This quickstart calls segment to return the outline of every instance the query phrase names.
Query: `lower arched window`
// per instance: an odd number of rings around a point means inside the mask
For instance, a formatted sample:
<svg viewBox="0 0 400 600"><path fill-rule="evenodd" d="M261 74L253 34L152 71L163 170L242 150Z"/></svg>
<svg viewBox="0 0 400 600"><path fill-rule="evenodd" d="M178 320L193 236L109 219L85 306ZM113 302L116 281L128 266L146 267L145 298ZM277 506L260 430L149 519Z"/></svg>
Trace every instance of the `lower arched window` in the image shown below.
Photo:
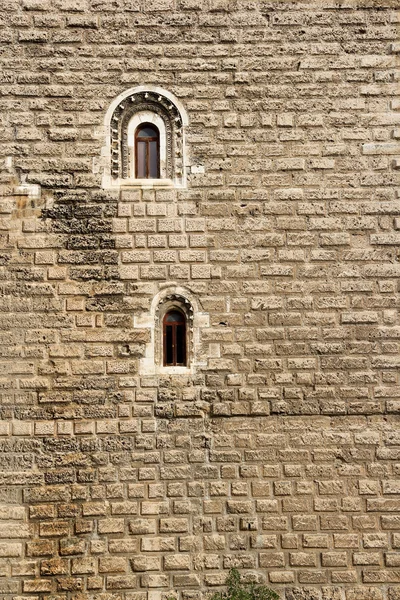
<svg viewBox="0 0 400 600"><path fill-rule="evenodd" d="M163 366L187 366L187 353L186 349L187 345L186 340L186 315L178 309L174 308L166 313L163 319Z"/></svg>
<svg viewBox="0 0 400 600"><path fill-rule="evenodd" d="M159 147L160 137L158 128L154 125L149 123L143 123L137 127L135 134L135 151L136 163L135 167L136 173L136 178L142 179L155 178L160 178L160 168Z"/></svg>

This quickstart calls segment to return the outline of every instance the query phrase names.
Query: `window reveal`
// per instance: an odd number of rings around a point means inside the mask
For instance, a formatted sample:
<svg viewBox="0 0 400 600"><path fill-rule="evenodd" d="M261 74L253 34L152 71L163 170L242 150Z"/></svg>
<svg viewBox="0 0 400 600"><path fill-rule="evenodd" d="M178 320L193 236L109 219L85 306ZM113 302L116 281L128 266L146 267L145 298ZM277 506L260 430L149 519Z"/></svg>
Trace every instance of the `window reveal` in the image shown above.
<svg viewBox="0 0 400 600"><path fill-rule="evenodd" d="M144 123L137 128L135 135L136 178L160 178L159 144L159 133L158 128L153 125L148 123Z"/></svg>
<svg viewBox="0 0 400 600"><path fill-rule="evenodd" d="M186 349L186 319L184 314L175 309L166 313L163 320L163 362L164 366L186 366L187 362Z"/></svg>

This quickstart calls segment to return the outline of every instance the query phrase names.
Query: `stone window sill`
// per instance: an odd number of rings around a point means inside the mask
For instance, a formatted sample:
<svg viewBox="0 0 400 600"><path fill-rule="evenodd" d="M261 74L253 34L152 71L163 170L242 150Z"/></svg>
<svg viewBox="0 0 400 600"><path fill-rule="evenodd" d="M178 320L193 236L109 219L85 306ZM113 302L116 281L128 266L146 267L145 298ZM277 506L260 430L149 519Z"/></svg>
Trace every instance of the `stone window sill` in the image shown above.
<svg viewBox="0 0 400 600"><path fill-rule="evenodd" d="M160 373L158 374L183 375L189 374L192 372L190 367L184 366L160 366L158 372Z"/></svg>
<svg viewBox="0 0 400 600"><path fill-rule="evenodd" d="M154 189L155 188L168 188L181 187L175 185L171 179L132 179L130 180L120 180L119 185L121 189L126 188Z"/></svg>
<svg viewBox="0 0 400 600"><path fill-rule="evenodd" d="M164 178L156 179L112 179L108 176L103 179L102 185L103 189L113 190L132 189L141 189L145 190L158 189L182 189L186 188L186 183L181 181L177 182L171 179Z"/></svg>

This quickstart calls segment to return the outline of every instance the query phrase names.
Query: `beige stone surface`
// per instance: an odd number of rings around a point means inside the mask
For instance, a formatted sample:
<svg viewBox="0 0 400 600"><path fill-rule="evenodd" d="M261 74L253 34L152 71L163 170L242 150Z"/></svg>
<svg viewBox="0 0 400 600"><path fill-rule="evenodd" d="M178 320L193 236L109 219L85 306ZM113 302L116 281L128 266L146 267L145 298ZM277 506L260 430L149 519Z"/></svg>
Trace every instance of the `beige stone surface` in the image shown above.
<svg viewBox="0 0 400 600"><path fill-rule="evenodd" d="M7 600L23 598L126 600L199 600L222 586L230 568L237 567L246 579L271 585L286 600L397 600L400 596L400 533L399 228L400 20L398 0L306 0L302 1L244 0L2 0L0 7L0 411L0 594ZM137 90L163 90L183 114L184 154L173 159L185 168L175 180L149 186L103 178L112 154L105 123L120 99ZM176 370L160 366L159 305L172 295L186 298L193 321L190 334L190 366Z"/></svg>

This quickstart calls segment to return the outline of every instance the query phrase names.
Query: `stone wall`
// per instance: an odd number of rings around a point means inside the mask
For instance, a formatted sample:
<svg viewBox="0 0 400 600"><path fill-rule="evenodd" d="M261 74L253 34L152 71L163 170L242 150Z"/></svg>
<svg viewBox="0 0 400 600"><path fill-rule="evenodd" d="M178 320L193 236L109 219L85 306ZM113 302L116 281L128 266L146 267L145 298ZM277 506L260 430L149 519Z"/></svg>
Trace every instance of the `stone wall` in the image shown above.
<svg viewBox="0 0 400 600"><path fill-rule="evenodd" d="M306 0L301 2L233 0L2 0L0 7L0 45L1 263L0 588L4 598L46 597L55 600L164 600L172 595L185 600L196 600L223 584L229 569L237 566L246 579L267 583L288 600L399 600L400 592L399 274L400 206L398 191L400 158L399 17L397 0ZM187 188L101 188L104 118L114 98L126 89L155 84L175 95L187 111ZM188 373L151 373L142 363L152 339L151 304L158 293L174 288L188 291L200 313L196 362Z"/></svg>

